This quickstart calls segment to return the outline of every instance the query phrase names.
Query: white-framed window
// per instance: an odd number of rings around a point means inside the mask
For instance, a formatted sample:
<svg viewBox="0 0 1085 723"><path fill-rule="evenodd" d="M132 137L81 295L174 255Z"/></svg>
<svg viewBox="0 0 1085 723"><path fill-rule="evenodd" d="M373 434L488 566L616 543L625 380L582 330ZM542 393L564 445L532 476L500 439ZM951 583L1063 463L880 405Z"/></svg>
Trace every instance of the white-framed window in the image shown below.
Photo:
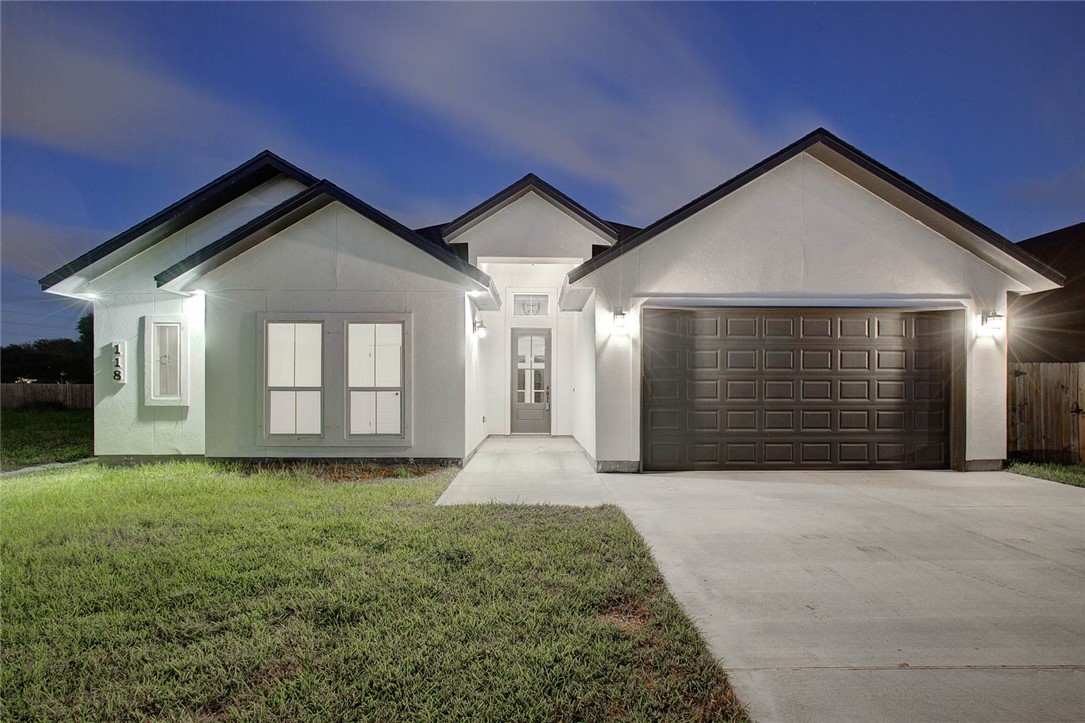
<svg viewBox="0 0 1085 723"><path fill-rule="evenodd" d="M543 317L549 316L549 295L545 293L514 293L512 296L512 309L513 316L524 317L538 316Z"/></svg>
<svg viewBox="0 0 1085 723"><path fill-rule="evenodd" d="M268 436L320 436L323 432L323 399L322 376L323 354L323 324L319 321L268 321L265 328L266 389L266 428Z"/></svg>
<svg viewBox="0 0 1085 723"><path fill-rule="evenodd" d="M188 340L184 316L146 316L144 321L144 403L149 406L188 406Z"/></svg>
<svg viewBox="0 0 1085 723"><path fill-rule="evenodd" d="M347 322L346 327L347 407L347 436L390 435L403 436L404 373L403 368L404 323L379 323Z"/></svg>

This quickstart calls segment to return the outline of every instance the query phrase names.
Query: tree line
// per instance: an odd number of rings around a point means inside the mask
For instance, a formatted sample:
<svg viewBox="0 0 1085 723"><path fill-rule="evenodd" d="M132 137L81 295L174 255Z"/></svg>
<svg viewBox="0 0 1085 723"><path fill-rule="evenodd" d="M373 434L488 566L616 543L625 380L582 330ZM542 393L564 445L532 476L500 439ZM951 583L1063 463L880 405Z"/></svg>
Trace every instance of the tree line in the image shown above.
<svg viewBox="0 0 1085 723"><path fill-rule="evenodd" d="M93 314L89 313L81 317L77 323L78 339L56 338L9 345L0 348L0 381L7 383L29 380L39 383L92 383L94 347L93 336Z"/></svg>

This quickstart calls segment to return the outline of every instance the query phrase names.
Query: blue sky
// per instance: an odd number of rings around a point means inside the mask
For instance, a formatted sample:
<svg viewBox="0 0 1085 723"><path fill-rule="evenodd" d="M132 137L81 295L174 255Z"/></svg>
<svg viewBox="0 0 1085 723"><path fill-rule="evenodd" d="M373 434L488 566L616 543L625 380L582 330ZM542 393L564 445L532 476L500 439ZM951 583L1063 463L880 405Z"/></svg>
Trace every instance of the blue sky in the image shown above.
<svg viewBox="0 0 1085 723"><path fill-rule="evenodd" d="M34 280L266 148L346 188L409 225L445 222L531 170L606 218L638 225L652 221L821 125L1015 241L1085 220L1085 3L827 4L694 3L512 4L3 3L0 7L0 334L3 344L73 334L81 306L39 292Z"/></svg>

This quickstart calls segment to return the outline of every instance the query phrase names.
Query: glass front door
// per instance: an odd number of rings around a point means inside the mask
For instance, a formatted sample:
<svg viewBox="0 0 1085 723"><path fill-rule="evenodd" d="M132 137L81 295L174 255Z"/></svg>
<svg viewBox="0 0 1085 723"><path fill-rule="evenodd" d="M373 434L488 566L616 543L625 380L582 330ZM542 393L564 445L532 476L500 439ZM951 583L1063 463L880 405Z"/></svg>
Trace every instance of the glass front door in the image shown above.
<svg viewBox="0 0 1085 723"><path fill-rule="evenodd" d="M551 430L551 383L550 379L551 359L551 331L547 329L512 329L512 404L511 433L549 434Z"/></svg>

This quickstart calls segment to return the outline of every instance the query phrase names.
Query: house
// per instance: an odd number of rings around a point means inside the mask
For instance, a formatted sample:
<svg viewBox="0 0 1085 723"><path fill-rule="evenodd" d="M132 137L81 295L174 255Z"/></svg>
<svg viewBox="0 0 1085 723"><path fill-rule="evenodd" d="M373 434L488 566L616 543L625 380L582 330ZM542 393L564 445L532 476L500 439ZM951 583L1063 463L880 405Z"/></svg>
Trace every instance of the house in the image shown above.
<svg viewBox="0 0 1085 723"><path fill-rule="evenodd" d="M1066 278L1063 288L1025 296L1014 294L1010 295L1009 356L1010 362L1085 362L1085 221L1074 225L1021 241L1017 246L1064 274Z"/></svg>
<svg viewBox="0 0 1085 723"><path fill-rule="evenodd" d="M762 162L642 229L605 220L531 174L446 224L416 230L406 227L338 187L265 152L40 280L47 292L94 301L96 346L95 453L109 462L184 456L216 458L397 458L466 461L489 434L571 435L601 471L749 468L997 468L1006 454L1006 339L1003 327L1007 295L1056 290L1063 277L1016 245L820 128Z"/></svg>

